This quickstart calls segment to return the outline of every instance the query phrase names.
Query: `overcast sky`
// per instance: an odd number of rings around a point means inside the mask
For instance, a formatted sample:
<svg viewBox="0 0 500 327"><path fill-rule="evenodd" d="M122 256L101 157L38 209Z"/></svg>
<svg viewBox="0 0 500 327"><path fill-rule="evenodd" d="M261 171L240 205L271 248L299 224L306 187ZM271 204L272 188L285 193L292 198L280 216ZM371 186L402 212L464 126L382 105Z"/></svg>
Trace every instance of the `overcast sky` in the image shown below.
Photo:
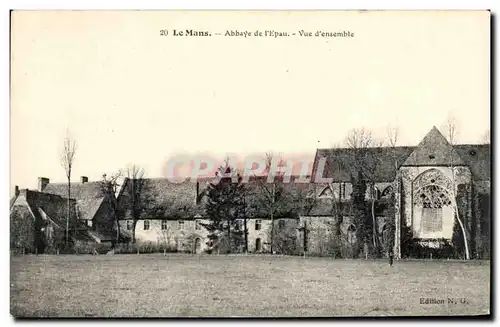
<svg viewBox="0 0 500 327"><path fill-rule="evenodd" d="M379 137L384 137L387 124L400 129L400 145L416 145L433 126L442 127L448 116L454 115L459 127L459 142L478 143L490 124L490 88L489 14L485 12L333 12L266 12L13 12L12 24L11 184L34 189L39 175L61 182L66 178L59 158L67 129L78 144L73 176L76 181L82 174L93 180L131 164L143 166L150 177L162 177L166 159L177 154L211 153L222 158L226 152L242 154L265 152L271 150L289 155L301 154L313 156L316 149L340 143L349 129L363 126ZM272 30L297 33L303 29L311 32L348 30L354 33L354 38L308 38L296 36L286 38L198 37L172 37L172 29L206 30L214 34L235 28L241 31ZM169 29L170 36L160 36L160 29Z"/></svg>

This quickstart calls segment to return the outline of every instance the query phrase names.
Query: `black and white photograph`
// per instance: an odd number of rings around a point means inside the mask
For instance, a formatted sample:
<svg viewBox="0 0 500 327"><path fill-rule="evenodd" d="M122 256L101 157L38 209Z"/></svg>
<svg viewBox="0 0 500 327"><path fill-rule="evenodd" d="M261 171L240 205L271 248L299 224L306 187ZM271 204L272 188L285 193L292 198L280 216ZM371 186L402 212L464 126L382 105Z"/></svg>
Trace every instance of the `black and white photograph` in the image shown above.
<svg viewBox="0 0 500 327"><path fill-rule="evenodd" d="M492 227L491 80L491 12L486 10L331 11L309 10L12 10L10 14L10 315L15 318L322 318L491 316Z"/></svg>

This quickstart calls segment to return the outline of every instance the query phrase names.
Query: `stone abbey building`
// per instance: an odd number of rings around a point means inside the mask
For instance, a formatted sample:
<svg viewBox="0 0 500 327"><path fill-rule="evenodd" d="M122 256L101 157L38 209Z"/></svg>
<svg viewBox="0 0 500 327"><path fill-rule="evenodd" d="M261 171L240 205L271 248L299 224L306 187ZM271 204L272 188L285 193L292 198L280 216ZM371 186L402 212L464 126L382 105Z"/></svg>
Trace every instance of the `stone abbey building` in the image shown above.
<svg viewBox="0 0 500 327"><path fill-rule="evenodd" d="M394 196L393 209L390 216L383 212L379 218L381 233L389 221L393 219L394 229L394 256L400 259L403 251L402 246L404 235L409 235L413 240L430 247L436 246L439 239L451 240L456 229L461 239L465 233L470 257L488 257L490 249L490 171L491 165L489 144L461 144L452 146L434 126L416 147L393 147L358 149L325 149L317 151L315 163L325 157L327 167L323 175L332 179L333 196L337 196L349 198L352 188L350 181L357 167L361 166L366 173L367 179L375 183L374 195L379 201ZM459 219L455 219L457 211Z"/></svg>
<svg viewBox="0 0 500 327"><path fill-rule="evenodd" d="M286 209L273 213L275 252L300 254L356 256L357 229L353 205L353 179L362 177L368 185L364 199L367 205L367 213L373 218L379 244L383 245L385 254L392 251L397 259L408 255L408 240L432 248L439 247L443 240L466 239L470 258L488 258L490 250L490 146L475 144L451 145L434 126L417 146L365 148L357 149L342 148L318 149L315 156L310 183L299 183L294 175L283 186L288 195ZM137 243L152 244L168 250L200 253L212 247L203 224L208 223L205 210L207 186L215 179L210 178L174 183L165 178L144 179L148 201L164 211L143 213L134 225L131 214L134 200L130 196L134 183L129 179L125 179L117 196L116 203L121 213L119 221L121 239L130 239L134 230ZM81 183L74 184L74 220L80 229L86 228L92 242L110 242L117 234L109 230L113 224L112 199L107 199L97 192L97 182L88 182L84 176ZM29 216L35 226L46 228L48 222L60 229L64 229L66 185L50 183L42 177L39 189L16 191L16 197L11 200L11 209ZM243 222L246 222L248 250L252 253L270 252L271 220L268 211L255 205L260 192L258 179L244 186L249 190L247 204L253 206L244 220L239 220L235 227L244 230Z"/></svg>

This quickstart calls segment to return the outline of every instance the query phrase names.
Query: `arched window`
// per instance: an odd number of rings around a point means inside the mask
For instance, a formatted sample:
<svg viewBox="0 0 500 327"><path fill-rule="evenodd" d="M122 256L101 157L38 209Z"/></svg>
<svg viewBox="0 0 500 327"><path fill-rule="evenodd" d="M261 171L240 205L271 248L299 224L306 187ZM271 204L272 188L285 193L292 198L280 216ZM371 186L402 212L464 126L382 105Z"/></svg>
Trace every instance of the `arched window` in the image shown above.
<svg viewBox="0 0 500 327"><path fill-rule="evenodd" d="M421 216L422 231L425 233L441 232L443 228L443 207L452 205L451 201L445 190L441 187L433 184L419 188L414 196L414 206L420 209L422 213Z"/></svg>

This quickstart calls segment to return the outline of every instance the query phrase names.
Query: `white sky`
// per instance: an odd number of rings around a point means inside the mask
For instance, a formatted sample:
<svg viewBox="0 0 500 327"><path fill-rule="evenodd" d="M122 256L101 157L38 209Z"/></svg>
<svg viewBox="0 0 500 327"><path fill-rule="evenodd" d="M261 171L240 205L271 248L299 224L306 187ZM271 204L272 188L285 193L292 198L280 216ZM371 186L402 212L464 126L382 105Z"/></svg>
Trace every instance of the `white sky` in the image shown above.
<svg viewBox="0 0 500 327"><path fill-rule="evenodd" d="M59 160L66 129L76 139L78 146L73 176L76 181L83 174L94 180L131 164L143 166L150 177L161 177L165 162L170 156L180 153L208 152L223 157L226 152L244 154L273 150L286 154L314 154L316 148L340 143L349 129L364 126L383 138L387 124L400 127L400 145L415 145L434 125L441 127L449 115L453 115L459 126L461 143L477 143L490 125L490 32L488 12L284 12L13 12L12 20L11 184L35 189L38 175L64 182L65 174ZM221 36L182 38L160 36L159 29L182 29L192 28L224 33L226 29L255 30L271 29L288 32L352 30L356 37L348 39L300 38L234 38Z"/></svg>

